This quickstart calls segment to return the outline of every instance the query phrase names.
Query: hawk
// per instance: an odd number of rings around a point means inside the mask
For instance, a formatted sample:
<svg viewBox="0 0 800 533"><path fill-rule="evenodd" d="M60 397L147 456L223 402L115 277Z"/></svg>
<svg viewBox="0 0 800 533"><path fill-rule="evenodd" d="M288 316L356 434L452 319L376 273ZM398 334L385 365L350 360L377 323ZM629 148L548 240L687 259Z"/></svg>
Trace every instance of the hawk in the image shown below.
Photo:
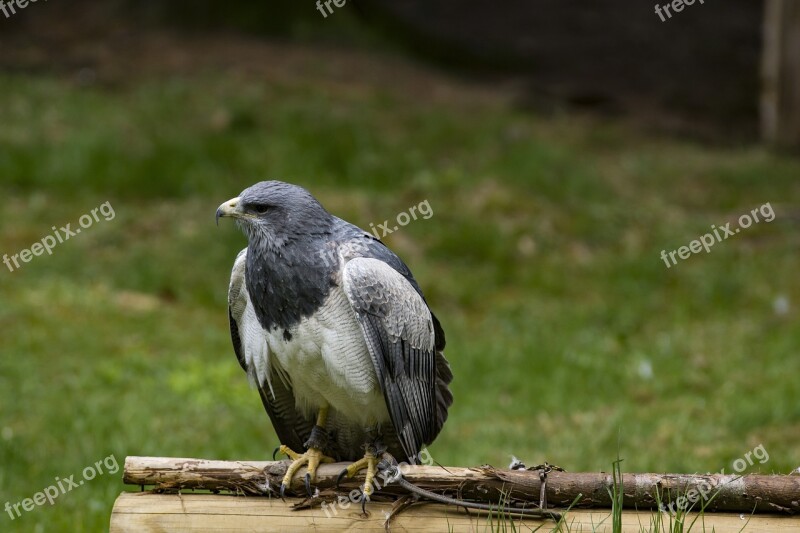
<svg viewBox="0 0 800 533"><path fill-rule="evenodd" d="M236 358L257 389L281 443L279 450L293 459L281 486L281 495L298 469L306 465L305 485L310 494L318 465L323 462L356 461L341 473L351 478L366 467L364 494L370 496L380 449L414 465L422 447L431 443L441 431L452 402L450 365L444 356L445 334L407 265L375 236L329 213L309 192L298 186L278 181L264 181L256 184L217 208L216 217L233 217L248 239L248 246L239 253L233 265L228 295L230 330Z"/></svg>

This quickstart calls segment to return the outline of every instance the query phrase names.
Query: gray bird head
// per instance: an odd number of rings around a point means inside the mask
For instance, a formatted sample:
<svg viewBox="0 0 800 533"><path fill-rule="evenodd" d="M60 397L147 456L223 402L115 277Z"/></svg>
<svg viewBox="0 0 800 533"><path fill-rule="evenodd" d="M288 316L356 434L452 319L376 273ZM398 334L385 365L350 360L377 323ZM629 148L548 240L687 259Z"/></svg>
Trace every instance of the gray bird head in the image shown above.
<svg viewBox="0 0 800 533"><path fill-rule="evenodd" d="M271 248L281 247L291 241L304 240L309 236L326 234L331 224L333 218L311 194L302 187L278 181L262 181L246 189L239 196L221 204L216 212L217 224L220 217L232 217L247 236L250 242L259 241Z"/></svg>

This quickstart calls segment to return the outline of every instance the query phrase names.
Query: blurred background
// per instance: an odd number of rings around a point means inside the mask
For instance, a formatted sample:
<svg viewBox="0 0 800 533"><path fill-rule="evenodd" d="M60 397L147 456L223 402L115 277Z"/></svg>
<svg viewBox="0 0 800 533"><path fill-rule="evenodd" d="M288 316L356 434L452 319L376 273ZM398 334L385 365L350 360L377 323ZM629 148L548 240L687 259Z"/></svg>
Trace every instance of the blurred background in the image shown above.
<svg viewBox="0 0 800 533"><path fill-rule="evenodd" d="M798 326L800 197L796 76L780 46L800 29L797 10L752 0L696 3L662 22L652 4L619 0L527 1L419 0L329 3L214 1L95 2L51 0L0 15L0 254L16 255L107 202L114 210L55 248L15 267L0 264L0 505L13 504L109 456L141 455L266 460L279 441L232 353L225 305L230 268L245 239L231 223L214 227L215 207L258 180L279 179L305 186L333 213L368 230L427 200L433 215L413 221L383 239L410 265L447 333L455 403L431 454L441 465L507 465L513 454L531 465L547 461L573 471L608 471L619 454L624 472L718 472L762 444L770 460L749 466L746 472L787 473L800 465L800 330ZM0 531L106 530L113 500L123 488L120 472L99 477L16 519L0 511ZM777 215L668 268L661 256L768 203Z"/></svg>

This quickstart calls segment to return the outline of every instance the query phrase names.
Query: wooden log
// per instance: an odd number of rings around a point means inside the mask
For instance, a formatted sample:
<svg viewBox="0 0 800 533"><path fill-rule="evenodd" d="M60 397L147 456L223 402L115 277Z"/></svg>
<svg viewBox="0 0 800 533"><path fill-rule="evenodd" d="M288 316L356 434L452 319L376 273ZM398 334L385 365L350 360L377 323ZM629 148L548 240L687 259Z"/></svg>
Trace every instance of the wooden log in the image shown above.
<svg viewBox="0 0 800 533"><path fill-rule="evenodd" d="M800 476L768 475L697 475L647 474L623 474L624 508L655 509L660 502L674 510L705 507L707 511L723 511L745 513L796 513L800 511ZM277 489L288 465L288 461L215 461L195 459L142 457L126 457L124 469L124 482L131 485L152 486L161 491L178 490L194 490L226 491L246 495L265 495ZM502 500L532 506L538 504L541 484L538 471L496 469L488 466L475 468L406 465L402 469L404 478L419 487L439 493L480 502L495 503ZM546 494L549 506L566 508L578 498L577 508L610 508L613 478L611 473L573 473L552 471L547 477ZM335 495L336 479L346 463L320 465L315 485L320 489L323 498ZM382 496L402 495L408 493L396 484L380 481L376 493ZM306 470L300 469L289 489L300 496L303 492L302 476ZM338 493L343 494L359 487L359 479L343 481Z"/></svg>
<svg viewBox="0 0 800 533"><path fill-rule="evenodd" d="M204 494L158 494L146 493L122 493L116 501L111 516L110 533L138 533L150 531L193 532L225 531L229 533L252 531L311 532L365 531L384 532L385 513L391 512L391 504L371 501L367 516L362 515L358 506L325 510L320 508L292 511L293 501L268 498ZM541 526L540 531L551 531L556 524L534 520L513 518L514 528L510 525L510 518L500 521L487 515L444 506L421 503L410 507L391 519L392 533L439 531L465 532L488 531L532 531ZM692 513L684 517L685 529L697 518L693 531L715 531L719 533L738 533L743 530L777 533L799 530L800 518L783 516L710 513L700 517ZM562 531L612 531L612 521L608 510L573 510L566 514ZM622 532L671 531L669 515L640 511L625 511L622 516Z"/></svg>
<svg viewBox="0 0 800 533"><path fill-rule="evenodd" d="M800 3L796 0L765 0L764 39L762 58L761 125L763 137L771 143L787 147L800 148Z"/></svg>

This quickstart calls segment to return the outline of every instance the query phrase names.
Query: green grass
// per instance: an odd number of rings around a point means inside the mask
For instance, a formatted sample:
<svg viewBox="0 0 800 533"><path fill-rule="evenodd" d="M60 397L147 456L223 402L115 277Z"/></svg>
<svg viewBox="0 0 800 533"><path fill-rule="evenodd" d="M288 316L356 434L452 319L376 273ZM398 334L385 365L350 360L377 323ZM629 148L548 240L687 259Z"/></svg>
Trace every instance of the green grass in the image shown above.
<svg viewBox="0 0 800 533"><path fill-rule="evenodd" d="M427 199L435 215L412 223L385 239L411 266L446 329L455 400L447 425L430 452L440 464L507 464L512 453L532 465L546 461L574 471L605 471L619 452L627 471L716 472L762 443L771 459L746 471L787 472L800 464L800 331L797 327L800 288L797 222L800 162L755 147L717 148L650 136L619 122L568 116L541 117L517 111L489 99L455 98L452 102L362 81L350 84L193 74L110 87L79 87L55 77L0 74L0 253L14 254L108 200L117 214L11 273L0 263L0 502L17 502L107 456L147 455L265 460L278 443L267 418L231 352L225 305L229 267L245 239L230 224L214 227L215 207L259 179L280 178L306 186L335 214L367 228ZM0 530L105 530L114 498L123 488L120 475L103 475L12 522L3 511ZM662 249L672 250L764 202L772 202L777 216L667 270L659 256ZM789 313L777 314L772 308L780 296L789 300Z"/></svg>

